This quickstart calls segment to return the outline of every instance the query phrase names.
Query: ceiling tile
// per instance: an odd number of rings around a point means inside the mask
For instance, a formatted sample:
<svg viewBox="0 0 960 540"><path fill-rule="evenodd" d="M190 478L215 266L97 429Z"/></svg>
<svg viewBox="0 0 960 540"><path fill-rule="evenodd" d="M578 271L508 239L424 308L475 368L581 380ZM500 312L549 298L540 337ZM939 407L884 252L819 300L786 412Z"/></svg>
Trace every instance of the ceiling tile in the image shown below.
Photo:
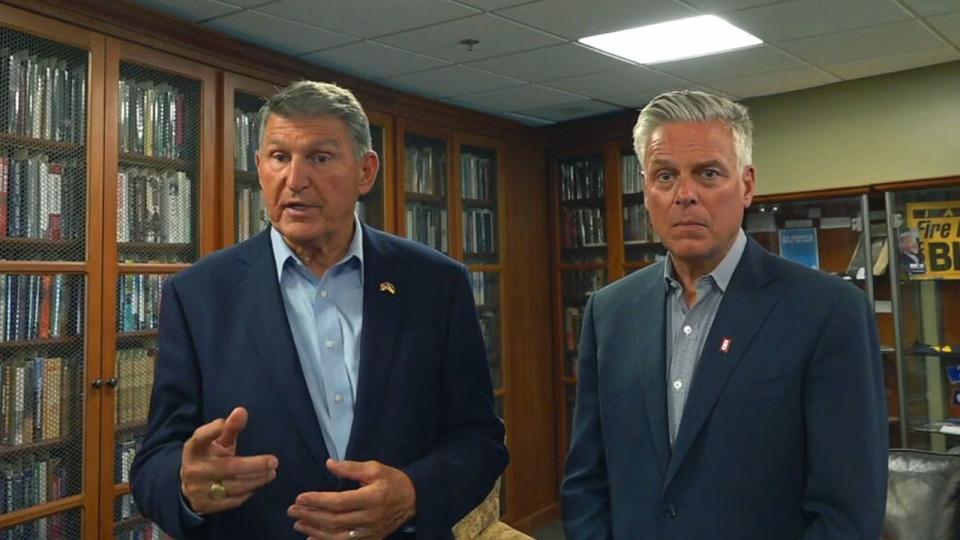
<svg viewBox="0 0 960 540"><path fill-rule="evenodd" d="M718 90L744 98L773 94L792 91L839 82L840 79L818 69L809 67L804 68L747 76L714 83L713 84Z"/></svg>
<svg viewBox="0 0 960 540"><path fill-rule="evenodd" d="M347 29L352 34L367 38L380 36L470 15L478 13L475 9L445 0L411 0L395 1L373 0L326 0L322 3L315 0L283 0L258 9L285 18L329 29Z"/></svg>
<svg viewBox="0 0 960 540"><path fill-rule="evenodd" d="M535 82L624 68L628 64L622 61L573 43L543 48L469 63L468 65L489 71Z"/></svg>
<svg viewBox="0 0 960 540"><path fill-rule="evenodd" d="M622 108L612 105L591 100L582 100L584 101L513 111L521 114L558 122L591 116L610 113L623 110Z"/></svg>
<svg viewBox="0 0 960 540"><path fill-rule="evenodd" d="M939 48L944 45L939 38L924 28L918 21L906 21L874 27L789 41L778 44L779 47L813 64L823 65L897 54L926 49Z"/></svg>
<svg viewBox="0 0 960 540"><path fill-rule="evenodd" d="M543 0L537 2L499 11L500 14L522 23L575 40L589 36L639 26L699 15L700 13L669 0L605 0L599 5L581 0Z"/></svg>
<svg viewBox="0 0 960 540"><path fill-rule="evenodd" d="M523 84L523 81L481 71L461 66L451 66L444 68L379 80L380 83L403 90L432 97L444 97L457 96L469 93L479 92Z"/></svg>
<svg viewBox="0 0 960 540"><path fill-rule="evenodd" d="M556 124L556 122L544 119L507 111L507 112L502 113L502 116L519 121L529 126L538 127Z"/></svg>
<svg viewBox="0 0 960 540"><path fill-rule="evenodd" d="M826 65L822 67L844 79L855 79L888 73L951 61L960 60L960 52L950 46L933 49L928 49L895 55Z"/></svg>
<svg viewBox="0 0 960 540"><path fill-rule="evenodd" d="M960 12L957 13L929 18L928 22L934 26L939 31L943 33L945 37L953 42L953 45L960 46Z"/></svg>
<svg viewBox="0 0 960 540"><path fill-rule="evenodd" d="M484 14L439 24L385 37L378 41L402 48L431 55L456 62L466 62L562 43L562 40L493 15ZM466 38L480 41L471 47L459 43Z"/></svg>
<svg viewBox="0 0 960 540"><path fill-rule="evenodd" d="M288 54L298 55L347 43L357 39L347 35L306 25L269 15L252 11L243 11L211 20L204 23L206 25L244 40L266 46Z"/></svg>
<svg viewBox="0 0 960 540"><path fill-rule="evenodd" d="M606 95L599 98L606 102L618 105L632 109L639 109L646 105L651 99L664 92L675 90L698 90L716 94L719 91L715 88L682 82L675 84L656 88L644 89L640 89L620 94L612 95Z"/></svg>
<svg viewBox="0 0 960 540"><path fill-rule="evenodd" d="M890 0L795 0L786 2L724 14L723 19L753 34L767 42L776 42L870 26L901 20L909 19L910 15Z"/></svg>
<svg viewBox="0 0 960 540"><path fill-rule="evenodd" d="M189 20L194 22L219 16L238 11L240 9L233 5L213 0L136 0L139 4Z"/></svg>
<svg viewBox="0 0 960 540"><path fill-rule="evenodd" d="M368 41L364 41L304 55L303 59L363 78L376 79L423 71L449 65L448 62L423 55Z"/></svg>
<svg viewBox="0 0 960 540"><path fill-rule="evenodd" d="M688 3L706 13L713 14L742 9L781 2L784 0L687 0Z"/></svg>
<svg viewBox="0 0 960 540"><path fill-rule="evenodd" d="M803 63L769 46L756 47L707 56L659 64L654 67L659 70L692 81L707 82L803 67Z"/></svg>
<svg viewBox="0 0 960 540"><path fill-rule="evenodd" d="M276 2L277 0L222 0L223 2L240 7L247 8L260 6Z"/></svg>
<svg viewBox="0 0 960 540"><path fill-rule="evenodd" d="M907 7L912 9L922 16L930 16L960 11L960 3L956 0L901 0Z"/></svg>
<svg viewBox="0 0 960 540"><path fill-rule="evenodd" d="M582 101L585 97L555 90L537 85L524 85L490 91L459 96L454 99L458 102L500 111L517 110L535 107Z"/></svg>
<svg viewBox="0 0 960 540"><path fill-rule="evenodd" d="M457 0L461 3L466 4L485 11L492 11L531 2L531 0Z"/></svg>
<svg viewBox="0 0 960 540"><path fill-rule="evenodd" d="M685 85L685 82L671 76L655 72L642 67L632 67L624 70L609 71L582 76L572 77L543 82L543 85L577 94L602 97L608 95L614 95L643 90L658 89Z"/></svg>

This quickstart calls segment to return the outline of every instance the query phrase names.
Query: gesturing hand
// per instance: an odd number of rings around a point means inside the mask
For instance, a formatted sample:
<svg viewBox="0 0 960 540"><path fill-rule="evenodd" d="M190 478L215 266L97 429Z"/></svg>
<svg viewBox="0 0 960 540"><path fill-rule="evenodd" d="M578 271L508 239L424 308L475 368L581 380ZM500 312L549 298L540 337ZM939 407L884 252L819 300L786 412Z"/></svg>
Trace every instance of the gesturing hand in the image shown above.
<svg viewBox="0 0 960 540"><path fill-rule="evenodd" d="M326 461L328 469L337 476L357 481L362 485L359 489L342 492L309 492L300 494L288 511L288 515L296 520L294 529L317 540L381 539L389 535L415 515L416 501L415 487L409 477L400 470L375 461L360 462L331 460Z"/></svg>
<svg viewBox="0 0 960 540"><path fill-rule="evenodd" d="M248 413L243 407L236 407L226 420L217 419L196 429L184 445L180 472L181 490L193 510L199 513L208 514L235 508L243 504L255 491L275 478L278 461L274 455L263 455L244 457L236 456L236 439L247 424ZM220 499L211 486L219 482L225 491Z"/></svg>

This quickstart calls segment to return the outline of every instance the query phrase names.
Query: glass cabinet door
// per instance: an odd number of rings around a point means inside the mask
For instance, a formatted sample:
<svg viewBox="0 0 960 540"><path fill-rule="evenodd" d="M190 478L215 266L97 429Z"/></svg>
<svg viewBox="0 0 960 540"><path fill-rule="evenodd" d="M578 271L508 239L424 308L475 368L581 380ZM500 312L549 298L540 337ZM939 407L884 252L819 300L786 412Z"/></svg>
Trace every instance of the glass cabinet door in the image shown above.
<svg viewBox="0 0 960 540"><path fill-rule="evenodd" d="M905 422L904 428L907 447L942 451L960 445L960 307L960 186L907 191L887 192L888 220L896 242L891 242L891 264L899 308L896 313L901 360L901 414Z"/></svg>
<svg viewBox="0 0 960 540"><path fill-rule="evenodd" d="M449 203L448 194L448 144L447 140L407 133L404 137L404 161L405 231L406 237L448 254L450 253L449 223L448 210Z"/></svg>
<svg viewBox="0 0 960 540"><path fill-rule="evenodd" d="M635 153L628 151L621 154L621 182L623 213L623 236L625 255L625 269L629 272L650 264L660 259L666 254L658 236L653 230L648 213L644 205L643 182L640 163Z"/></svg>
<svg viewBox="0 0 960 540"><path fill-rule="evenodd" d="M560 161L560 212L559 217L561 256L560 263L603 263L607 255L604 171L602 155L568 159Z"/></svg>
<svg viewBox="0 0 960 540"><path fill-rule="evenodd" d="M261 129L258 112L263 104L263 98L237 90L234 93L234 196L235 238L237 243L242 242L268 227L270 222L261 194L255 158L260 143Z"/></svg>
<svg viewBox="0 0 960 540"><path fill-rule="evenodd" d="M468 264L499 264L499 259L497 235L499 211L497 198L497 156L493 150L469 146L462 146L460 156L461 186L463 246L464 261Z"/></svg>
<svg viewBox="0 0 960 540"><path fill-rule="evenodd" d="M386 143L389 138L388 134L387 119L371 114L370 130L371 134L372 149L379 156L380 164L374 185L368 193L361 196L357 204L357 214L362 222L380 230L387 230L386 197L387 187L385 183L387 178L387 169L389 165Z"/></svg>

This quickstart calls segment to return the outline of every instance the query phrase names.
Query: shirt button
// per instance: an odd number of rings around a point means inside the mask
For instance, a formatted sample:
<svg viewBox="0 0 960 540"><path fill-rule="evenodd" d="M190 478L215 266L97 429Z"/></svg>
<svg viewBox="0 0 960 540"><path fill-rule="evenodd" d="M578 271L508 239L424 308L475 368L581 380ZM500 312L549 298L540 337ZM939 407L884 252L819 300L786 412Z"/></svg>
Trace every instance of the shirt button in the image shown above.
<svg viewBox="0 0 960 540"><path fill-rule="evenodd" d="M335 402L339 403L343 401L343 397L342 394L338 393L334 396Z"/></svg>
<svg viewBox="0 0 960 540"><path fill-rule="evenodd" d="M321 290L320 293L319 292L321 298L326 298L327 294L327 291L325 290Z"/></svg>
<svg viewBox="0 0 960 540"><path fill-rule="evenodd" d="M331 340L327 340L325 343L326 348L331 349L335 348L336 344L335 341Z"/></svg>
<svg viewBox="0 0 960 540"><path fill-rule="evenodd" d="M680 390L683 386L683 384L681 380L676 380L673 384L674 389L676 390Z"/></svg>
<svg viewBox="0 0 960 540"><path fill-rule="evenodd" d="M683 327L683 333L687 335L691 334L693 330L691 326L687 325Z"/></svg>

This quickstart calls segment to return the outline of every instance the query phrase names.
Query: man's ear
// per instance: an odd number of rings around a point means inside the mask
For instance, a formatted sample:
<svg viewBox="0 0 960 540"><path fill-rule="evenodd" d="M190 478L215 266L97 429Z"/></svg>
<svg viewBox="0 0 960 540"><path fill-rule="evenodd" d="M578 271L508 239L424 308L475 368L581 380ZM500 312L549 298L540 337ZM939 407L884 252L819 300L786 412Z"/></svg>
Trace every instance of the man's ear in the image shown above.
<svg viewBox="0 0 960 540"><path fill-rule="evenodd" d="M371 150L362 157L361 170L361 179L358 187L361 194L366 194L373 188L380 165L378 156L375 152Z"/></svg>
<svg viewBox="0 0 960 540"><path fill-rule="evenodd" d="M750 165L750 166L745 167L742 173L742 180L744 184L743 203L744 208L748 208L751 204L755 194L756 180L756 170L754 166Z"/></svg>

